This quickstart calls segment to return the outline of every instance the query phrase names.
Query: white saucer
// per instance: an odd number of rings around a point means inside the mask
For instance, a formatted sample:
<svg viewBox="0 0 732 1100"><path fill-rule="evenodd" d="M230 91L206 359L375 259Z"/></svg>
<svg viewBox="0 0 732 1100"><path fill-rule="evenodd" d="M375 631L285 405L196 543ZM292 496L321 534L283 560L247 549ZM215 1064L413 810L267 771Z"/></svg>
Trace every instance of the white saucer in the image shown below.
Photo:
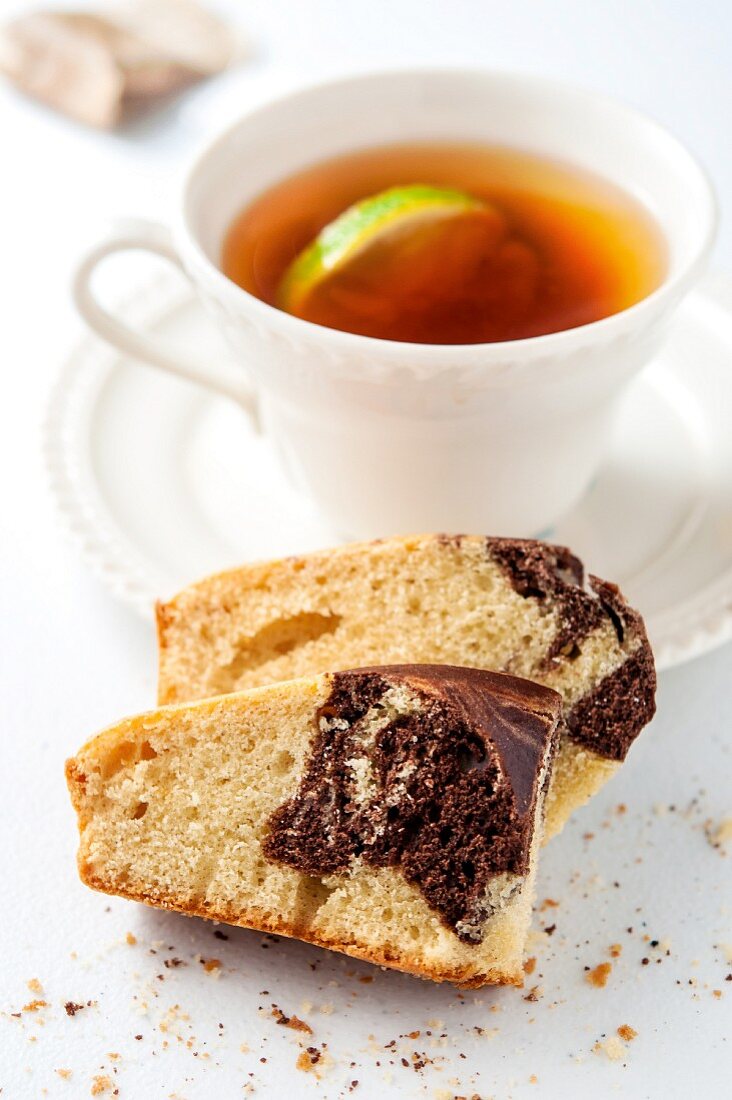
<svg viewBox="0 0 732 1100"><path fill-rule="evenodd" d="M114 593L149 617L155 598L166 597L198 577L246 561L327 546L340 540L319 518L311 504L289 486L267 441L252 434L245 416L233 404L131 361L88 337L68 358L51 394L45 426L45 452L52 490L61 516L91 567ZM645 617L660 667L668 667L716 647L732 634L732 279L711 279L681 307L665 351L644 373L628 395L607 465L577 509L546 536L573 547L593 572L617 582ZM217 334L178 275L170 274L139 290L125 308L130 319L215 355L228 355Z"/></svg>

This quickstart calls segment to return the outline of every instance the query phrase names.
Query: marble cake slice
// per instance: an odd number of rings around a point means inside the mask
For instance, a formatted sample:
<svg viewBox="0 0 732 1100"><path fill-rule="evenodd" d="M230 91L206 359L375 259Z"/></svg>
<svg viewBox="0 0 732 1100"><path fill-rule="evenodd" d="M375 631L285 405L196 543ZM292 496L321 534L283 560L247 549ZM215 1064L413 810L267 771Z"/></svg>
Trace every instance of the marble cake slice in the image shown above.
<svg viewBox="0 0 732 1100"><path fill-rule="evenodd" d="M202 580L158 608L160 665L159 700L163 703L185 701L339 668L402 662L439 663L501 670L545 684L562 694L566 718L547 802L546 837L558 832L572 812L588 800L618 769L632 743L654 714L655 676L653 656L640 615L629 606L616 586L585 573L582 563L565 548L537 541L479 537L429 535L378 541L249 566Z"/></svg>
<svg viewBox="0 0 732 1100"><path fill-rule="evenodd" d="M512 676L443 666L396 666L325 674L148 713L123 722L90 740L67 764L67 777L80 828L79 872L88 886L156 906L294 937L385 966L465 985L521 982L545 792L561 714L561 699L555 692Z"/></svg>

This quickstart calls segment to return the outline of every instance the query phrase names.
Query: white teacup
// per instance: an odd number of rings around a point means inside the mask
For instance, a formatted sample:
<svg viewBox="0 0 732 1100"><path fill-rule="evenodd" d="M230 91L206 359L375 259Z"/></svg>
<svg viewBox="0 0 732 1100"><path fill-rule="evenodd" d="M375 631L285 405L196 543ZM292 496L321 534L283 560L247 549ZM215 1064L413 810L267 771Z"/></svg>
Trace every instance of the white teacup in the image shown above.
<svg viewBox="0 0 732 1100"><path fill-rule="evenodd" d="M705 173L680 143L651 120L611 100L543 78L477 71L415 70L354 77L296 92L250 113L207 146L187 173L173 233L159 224L123 222L81 261L73 286L78 307L92 329L116 347L151 364L223 392L259 414L297 484L309 492L333 527L345 536L366 538L422 530L469 531L511 535L536 535L570 509L586 489L603 458L619 399L633 377L658 349L672 311L699 276L714 237L717 205ZM241 207L274 183L306 165L355 148L404 141L437 139L510 145L576 163L617 184L647 204L665 234L670 258L663 285L633 307L597 322L555 334L496 344L436 346L389 342L323 328L276 310L234 284L219 269L221 246L227 228ZM110 253L142 247L180 265L226 335L242 367L239 374L219 363L197 360L108 314L96 300L89 283L96 264Z"/></svg>

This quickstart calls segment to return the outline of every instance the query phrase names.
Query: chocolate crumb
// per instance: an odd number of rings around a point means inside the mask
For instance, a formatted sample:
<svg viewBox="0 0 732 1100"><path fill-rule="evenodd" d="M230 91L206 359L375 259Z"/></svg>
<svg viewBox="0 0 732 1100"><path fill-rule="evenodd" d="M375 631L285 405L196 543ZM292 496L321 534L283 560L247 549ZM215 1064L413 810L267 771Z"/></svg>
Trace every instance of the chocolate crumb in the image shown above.
<svg viewBox="0 0 732 1100"><path fill-rule="evenodd" d="M76 1003L72 1001L67 1001L63 1006L68 1017L74 1017L76 1013L84 1009L84 1004Z"/></svg>

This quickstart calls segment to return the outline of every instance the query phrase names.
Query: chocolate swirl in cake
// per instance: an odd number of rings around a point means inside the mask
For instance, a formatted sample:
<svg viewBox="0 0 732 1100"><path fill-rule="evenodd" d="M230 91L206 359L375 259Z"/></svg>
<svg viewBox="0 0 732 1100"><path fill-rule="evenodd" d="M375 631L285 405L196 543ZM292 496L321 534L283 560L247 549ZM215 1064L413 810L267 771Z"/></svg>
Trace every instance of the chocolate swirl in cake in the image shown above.
<svg viewBox="0 0 732 1100"><path fill-rule="evenodd" d="M545 658L547 669L554 662L576 656L583 639L609 619L622 646L631 631L636 641L636 647L619 667L601 680L565 714L567 732L573 740L606 758L622 761L637 736L654 715L656 680L654 659L641 616L627 604L618 587L591 574L586 575L581 561L565 547L529 540L487 539L488 554L501 565L518 594L552 606L558 617L558 630Z"/></svg>
<svg viewBox="0 0 732 1100"><path fill-rule="evenodd" d="M395 666L334 673L332 694L318 713L318 728L307 769L296 794L273 813L263 847L266 856L314 877L346 872L356 859L373 866L397 867L463 942L481 943L483 923L520 885L528 869L539 793L545 780L561 705L557 694L530 682L482 671L444 666Z"/></svg>

